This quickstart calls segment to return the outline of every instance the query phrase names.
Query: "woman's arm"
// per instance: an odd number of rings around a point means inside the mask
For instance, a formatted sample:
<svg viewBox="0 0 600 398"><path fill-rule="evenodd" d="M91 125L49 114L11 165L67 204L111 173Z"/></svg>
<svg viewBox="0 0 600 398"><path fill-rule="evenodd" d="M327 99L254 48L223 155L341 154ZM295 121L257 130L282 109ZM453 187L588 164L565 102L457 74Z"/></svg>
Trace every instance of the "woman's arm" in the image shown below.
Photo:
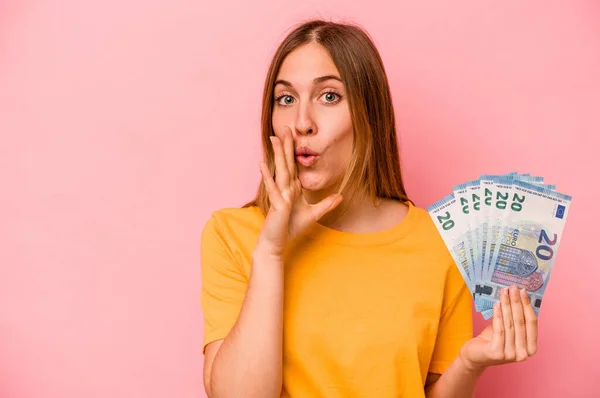
<svg viewBox="0 0 600 398"><path fill-rule="evenodd" d="M282 379L282 329L283 283L283 260L278 256L273 256L258 246L253 254L253 263L246 295L236 323L226 338L219 344L212 343L206 348L205 365L205 387L209 397L279 397L281 393Z"/></svg>
<svg viewBox="0 0 600 398"><path fill-rule="evenodd" d="M430 374L426 383L426 398L448 397L459 398L469 398L473 397L476 383L480 376L484 372L485 368L475 369L469 369L459 355L450 365L442 375L438 375Z"/></svg>
<svg viewBox="0 0 600 398"><path fill-rule="evenodd" d="M457 357L440 377L426 388L426 398L473 398L476 382L487 367L509 363L523 361L537 352L538 323L537 318L528 296L523 289L519 290L515 285L501 290L500 301L495 303L493 311L493 321L481 334L465 344Z"/></svg>
<svg viewBox="0 0 600 398"><path fill-rule="evenodd" d="M275 160L275 180L266 163L261 162L260 166L264 184L271 204L258 238L258 242L252 256L252 266L247 288L237 320L224 340L210 344L205 351L205 387L210 397L279 397L282 389L283 291L284 253L288 242L293 240L328 212L332 210L342 202L342 195L332 194L315 204L309 204L302 194L302 186L295 166L294 141L291 129L286 125L281 137L271 136ZM222 290L224 286L218 286L214 290Z"/></svg>

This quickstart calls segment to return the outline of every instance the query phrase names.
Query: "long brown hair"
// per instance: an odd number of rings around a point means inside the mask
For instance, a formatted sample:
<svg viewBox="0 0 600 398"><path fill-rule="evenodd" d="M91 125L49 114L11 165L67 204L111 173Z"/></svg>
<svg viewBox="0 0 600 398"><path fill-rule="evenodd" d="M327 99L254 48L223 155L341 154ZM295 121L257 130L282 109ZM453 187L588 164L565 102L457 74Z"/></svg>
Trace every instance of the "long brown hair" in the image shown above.
<svg viewBox="0 0 600 398"><path fill-rule="evenodd" d="M274 156L269 137L274 135L272 123L274 84L282 64L287 55L300 46L313 42L320 44L327 50L339 72L346 89L352 122L354 142L348 169L340 185L339 192L350 192L352 196L358 188L364 189L376 204L378 197L396 199L403 202L409 201L403 183L398 150L394 110L389 85L381 57L367 32L358 26L321 20L311 20L300 24L291 31L279 46L271 62L265 81L262 104L262 143L266 162L273 176L275 171ZM256 197L242 207L258 206L265 216L268 212L270 204L264 184L261 180Z"/></svg>

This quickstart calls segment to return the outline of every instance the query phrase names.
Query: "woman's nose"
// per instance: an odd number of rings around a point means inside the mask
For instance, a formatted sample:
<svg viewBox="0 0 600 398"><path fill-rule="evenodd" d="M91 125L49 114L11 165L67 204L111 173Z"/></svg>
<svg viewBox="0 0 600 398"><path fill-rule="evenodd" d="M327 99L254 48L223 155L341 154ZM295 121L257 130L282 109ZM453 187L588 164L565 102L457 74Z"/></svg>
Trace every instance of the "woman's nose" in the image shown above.
<svg viewBox="0 0 600 398"><path fill-rule="evenodd" d="M296 119L295 126L296 133L299 135L308 135L315 134L317 131L314 121L311 116L310 111L307 107L302 107L299 111Z"/></svg>
<svg viewBox="0 0 600 398"><path fill-rule="evenodd" d="M296 131L298 135L310 135L314 134L315 129L311 127L307 128L300 128L296 127Z"/></svg>

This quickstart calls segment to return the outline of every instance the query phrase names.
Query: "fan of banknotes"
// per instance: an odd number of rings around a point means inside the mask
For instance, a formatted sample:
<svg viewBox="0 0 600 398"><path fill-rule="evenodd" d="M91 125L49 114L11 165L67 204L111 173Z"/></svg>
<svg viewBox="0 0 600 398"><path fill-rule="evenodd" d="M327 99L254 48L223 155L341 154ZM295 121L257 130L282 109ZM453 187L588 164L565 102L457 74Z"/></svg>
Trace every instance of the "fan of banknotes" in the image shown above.
<svg viewBox="0 0 600 398"><path fill-rule="evenodd" d="M554 185L545 184L542 177L513 172L505 175L482 175L478 179L454 186L451 194L431 205L427 209L473 296L476 309L486 320L492 318L494 302L499 300L500 289L513 285L526 289L536 314L538 314L558 250L571 201L571 196L557 192Z"/></svg>

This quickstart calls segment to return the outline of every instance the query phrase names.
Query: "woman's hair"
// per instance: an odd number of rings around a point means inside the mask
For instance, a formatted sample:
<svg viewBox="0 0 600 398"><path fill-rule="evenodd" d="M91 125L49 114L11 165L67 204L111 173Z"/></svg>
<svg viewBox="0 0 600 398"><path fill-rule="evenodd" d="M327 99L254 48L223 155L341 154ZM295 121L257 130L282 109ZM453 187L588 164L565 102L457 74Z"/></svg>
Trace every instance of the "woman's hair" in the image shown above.
<svg viewBox="0 0 600 398"><path fill-rule="evenodd" d="M352 122L354 143L349 165L338 191L346 198L348 193L352 196L358 188L364 189L376 204L378 197L395 199L405 202L409 201L404 187L400 165L394 111L388 81L380 55L368 34L358 26L321 20L311 20L296 26L287 36L279 46L271 62L264 87L262 106L262 143L266 162L273 176L275 171L274 156L269 137L273 135L272 115L274 102L274 84L285 57L300 46L314 42L319 44L327 50L340 74L346 90ZM266 216L270 204L264 184L261 180L256 197L242 207L258 206Z"/></svg>

